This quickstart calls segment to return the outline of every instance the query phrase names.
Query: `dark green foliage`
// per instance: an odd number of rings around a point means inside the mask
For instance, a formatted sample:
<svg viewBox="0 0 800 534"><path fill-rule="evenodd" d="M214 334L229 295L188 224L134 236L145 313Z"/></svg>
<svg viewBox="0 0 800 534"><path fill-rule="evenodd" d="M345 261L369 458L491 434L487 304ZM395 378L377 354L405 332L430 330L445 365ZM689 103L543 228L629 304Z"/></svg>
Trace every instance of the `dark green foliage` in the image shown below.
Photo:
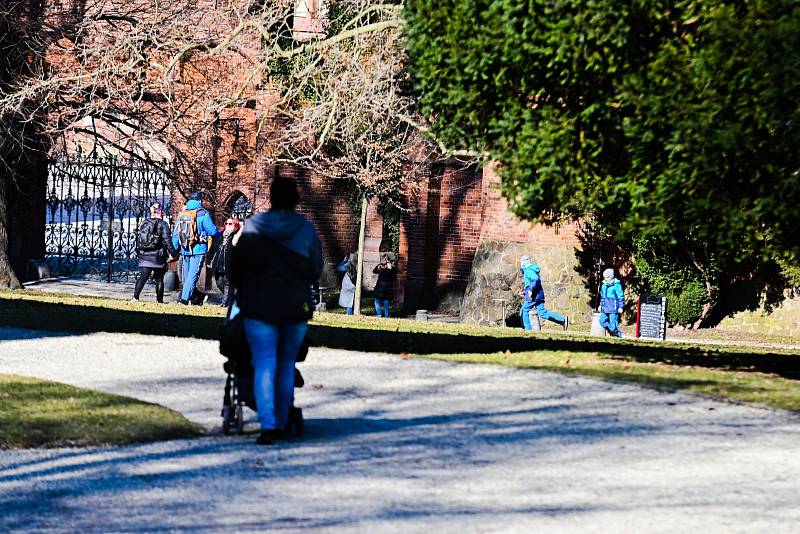
<svg viewBox="0 0 800 534"><path fill-rule="evenodd" d="M800 288L800 262L790 256L786 256L779 259L777 262L781 269L781 273L786 282L787 287L796 288L794 289Z"/></svg>
<svg viewBox="0 0 800 534"><path fill-rule="evenodd" d="M666 252L664 242L653 239L647 240L640 238L633 242L631 262L635 269L639 292L659 294L668 297L667 320L669 325L692 325L701 317L704 304L709 303L710 297L702 279L696 271ZM719 288L714 288L715 295Z"/></svg>
<svg viewBox="0 0 800 534"><path fill-rule="evenodd" d="M704 287L700 281L692 281L684 286L676 293L667 293L667 322L670 326L681 325L693 325L701 316L703 310L703 306L707 301L707 294Z"/></svg>
<svg viewBox="0 0 800 534"><path fill-rule="evenodd" d="M383 220L382 241L379 248L383 251L391 251L398 255L399 251L401 209L398 205L398 200L382 200L377 210ZM394 195L399 197L399 192Z"/></svg>
<svg viewBox="0 0 800 534"><path fill-rule="evenodd" d="M575 268L576 272L580 275L591 298L591 306L595 309L599 304L599 295L602 278L602 271L612 267L619 278L620 267L628 263L630 258L630 251L614 240L612 232L604 228L595 220L590 217L583 220L577 236L580 242L580 247L576 247L575 254L578 263ZM622 280L623 288L636 287L636 278L629 275Z"/></svg>
<svg viewBox="0 0 800 534"><path fill-rule="evenodd" d="M513 211L526 219L549 221L592 214L623 244L638 236L664 240L672 252L707 282L715 282L714 267L734 281L746 278L781 252L800 252L800 241L794 237L800 192L800 7L795 0L694 1L636 0L625 2L606 0L409 0L406 11L410 67L422 114L432 122L434 133L453 146L482 147L502 164L503 189Z"/></svg>

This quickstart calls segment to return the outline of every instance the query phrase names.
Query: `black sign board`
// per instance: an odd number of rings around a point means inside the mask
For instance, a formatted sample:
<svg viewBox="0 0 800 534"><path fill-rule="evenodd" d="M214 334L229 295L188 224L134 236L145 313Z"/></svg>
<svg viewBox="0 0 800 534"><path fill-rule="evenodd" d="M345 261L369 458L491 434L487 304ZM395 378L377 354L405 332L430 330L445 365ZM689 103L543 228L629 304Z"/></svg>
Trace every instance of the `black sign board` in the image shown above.
<svg viewBox="0 0 800 534"><path fill-rule="evenodd" d="M639 299L637 311L636 336L642 338L664 340L666 336L666 312L667 298L662 296L653 294L644 294Z"/></svg>

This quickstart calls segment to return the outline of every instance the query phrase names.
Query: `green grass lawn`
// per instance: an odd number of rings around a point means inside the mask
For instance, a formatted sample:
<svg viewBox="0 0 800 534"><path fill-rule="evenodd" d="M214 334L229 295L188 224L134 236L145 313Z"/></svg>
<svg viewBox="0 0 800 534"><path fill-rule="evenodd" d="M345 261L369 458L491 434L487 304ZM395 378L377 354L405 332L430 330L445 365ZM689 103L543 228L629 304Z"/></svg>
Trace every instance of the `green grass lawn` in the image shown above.
<svg viewBox="0 0 800 534"><path fill-rule="evenodd" d="M420 356L455 361L506 365L588 375L606 379L632 381L654 387L686 390L793 410L800 410L800 350L762 348L751 336L744 339L750 344L740 346L642 341L631 339L593 338L578 332L545 331L534 333L516 329L369 317L349 317L341 314L317 313L309 328L310 340L313 346ZM0 291L0 324L26 328L75 332L107 331L215 339L222 324L223 310L217 307L194 307L53 294L28 291Z"/></svg>
<svg viewBox="0 0 800 534"><path fill-rule="evenodd" d="M167 439L195 437L202 433L200 427L186 420L181 414L160 406L125 397L108 394L49 381L12 375L0 374L0 448L59 447L68 447L112 444L116 445Z"/></svg>
<svg viewBox="0 0 800 534"><path fill-rule="evenodd" d="M432 354L424 357L438 360L470 363L493 364L521 368L532 368L568 374L577 374L617 381L633 382L658 389L681 390L737 401L751 402L794 411L800 411L800 380L783 378L779 375L752 371L730 371L721 369L692 366L671 365L659 361L641 362L614 355L592 352L577 353L570 351L538 351L530 352L487 354Z"/></svg>

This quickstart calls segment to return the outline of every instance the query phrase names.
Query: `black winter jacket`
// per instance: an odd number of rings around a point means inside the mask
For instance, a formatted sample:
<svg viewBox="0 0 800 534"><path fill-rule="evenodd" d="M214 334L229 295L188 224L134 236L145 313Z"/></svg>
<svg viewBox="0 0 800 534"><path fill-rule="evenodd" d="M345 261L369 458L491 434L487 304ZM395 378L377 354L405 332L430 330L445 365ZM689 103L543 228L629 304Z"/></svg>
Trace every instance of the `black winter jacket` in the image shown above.
<svg viewBox="0 0 800 534"><path fill-rule="evenodd" d="M383 300L392 300L394 295L394 287L397 276L397 271L395 267L382 267L379 263L373 270L373 274L378 274L378 278L374 290L374 295L376 299Z"/></svg>
<svg viewBox="0 0 800 534"><path fill-rule="evenodd" d="M311 286L319 278L322 268L321 243L312 225L301 215L289 211L279 212L271 211L250 217L241 237L232 251L232 260L228 279L237 290L237 300L243 317L260 320L272 324L288 324L308 321L312 317Z"/></svg>
<svg viewBox="0 0 800 534"><path fill-rule="evenodd" d="M161 249L154 251L138 252L138 266L152 268L165 268L166 266L168 255L177 256L178 252L172 243L172 235L168 224L162 219L153 218L148 220L156 221L156 231L159 235L163 245Z"/></svg>

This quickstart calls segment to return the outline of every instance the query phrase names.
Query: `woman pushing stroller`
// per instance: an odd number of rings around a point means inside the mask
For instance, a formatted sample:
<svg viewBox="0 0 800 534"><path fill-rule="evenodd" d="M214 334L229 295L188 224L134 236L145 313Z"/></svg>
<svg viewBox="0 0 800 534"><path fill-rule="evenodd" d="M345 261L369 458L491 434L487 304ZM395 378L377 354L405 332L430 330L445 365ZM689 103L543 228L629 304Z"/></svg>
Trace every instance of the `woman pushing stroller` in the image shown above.
<svg viewBox="0 0 800 534"><path fill-rule="evenodd" d="M313 309L309 286L319 278L323 267L321 242L312 224L295 211L299 198L295 181L285 178L275 178L270 187L271 210L250 217L233 252L229 280L237 290L237 300L243 320L246 339L250 347L255 374L253 386L261 432L257 440L258 444L269 445L282 436L288 421L294 394L295 361L307 331L307 321L311 318Z"/></svg>

